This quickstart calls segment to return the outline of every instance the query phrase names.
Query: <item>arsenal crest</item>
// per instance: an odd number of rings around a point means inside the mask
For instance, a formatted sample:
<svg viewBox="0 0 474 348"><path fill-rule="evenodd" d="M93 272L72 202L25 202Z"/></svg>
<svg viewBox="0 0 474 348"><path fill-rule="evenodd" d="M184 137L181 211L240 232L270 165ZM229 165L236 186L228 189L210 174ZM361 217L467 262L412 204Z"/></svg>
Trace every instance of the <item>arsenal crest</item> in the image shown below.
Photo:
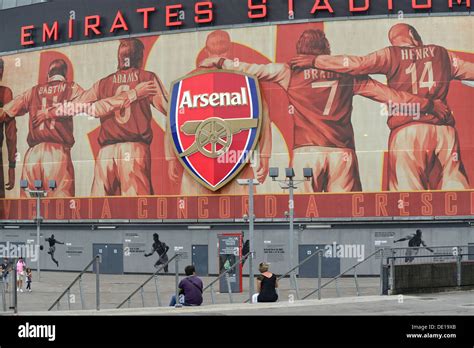
<svg viewBox="0 0 474 348"><path fill-rule="evenodd" d="M227 184L243 169L256 145L260 134L262 112L258 81L252 76L237 72L222 70L207 70L196 74L187 76L172 83L168 127L177 156L188 172L200 183L210 190L215 191Z"/></svg>

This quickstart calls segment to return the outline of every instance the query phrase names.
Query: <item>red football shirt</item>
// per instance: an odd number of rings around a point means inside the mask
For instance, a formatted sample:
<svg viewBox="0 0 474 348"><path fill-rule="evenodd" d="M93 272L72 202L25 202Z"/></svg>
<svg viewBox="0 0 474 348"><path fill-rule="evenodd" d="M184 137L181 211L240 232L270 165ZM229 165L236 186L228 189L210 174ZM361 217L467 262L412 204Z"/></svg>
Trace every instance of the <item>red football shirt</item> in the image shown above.
<svg viewBox="0 0 474 348"><path fill-rule="evenodd" d="M150 122L152 118L151 105L149 97L132 102L130 106L100 118L101 124L100 132L98 141L101 146L123 142L143 142L147 144L151 143L153 136ZM99 100L111 97L135 88L139 83L156 80L163 92L162 84L154 73L140 69L131 68L133 69L120 70L100 80L97 89L97 97ZM166 93L162 92L163 96Z"/></svg>
<svg viewBox="0 0 474 348"><path fill-rule="evenodd" d="M390 46L363 57L351 56L333 56L325 55L316 57L315 64L317 68L355 75L376 74L383 74L387 76L389 86L397 90L409 92L419 96L431 99L440 99L446 102L450 81L454 79L463 80L474 80L474 64L464 61L442 47L435 45L422 45L420 46ZM388 124L391 129L413 122L420 122L432 124L439 124L454 125L454 119L452 115L443 121L429 114L416 119L404 116L389 116Z"/></svg>
<svg viewBox="0 0 474 348"><path fill-rule="evenodd" d="M29 113L29 132L27 138L27 144L31 147L44 142L49 142L61 144L67 147L72 147L74 143L73 128L73 123L72 118L57 118L47 120L37 127L33 127L32 120L40 110L44 110L54 106L56 104L61 104L70 100L74 90L78 86L73 82L66 82L63 77L58 75L52 77L47 83L38 85L25 92L4 107L5 112L11 116L20 116Z"/></svg>
<svg viewBox="0 0 474 348"><path fill-rule="evenodd" d="M422 111L429 106L429 100L406 92L399 92L383 84L365 76L357 77L319 70L320 69L291 70L287 64L274 63L266 64L252 64L241 62L234 64L232 60L226 59L223 63L223 68L230 70L239 70L255 76L262 81L278 83L287 93L290 101L290 107L289 114L293 116L295 124L294 133L294 147L311 146L324 146L342 148L355 148L354 137L351 121L352 107L352 99L354 95L361 95L379 102L418 103Z"/></svg>

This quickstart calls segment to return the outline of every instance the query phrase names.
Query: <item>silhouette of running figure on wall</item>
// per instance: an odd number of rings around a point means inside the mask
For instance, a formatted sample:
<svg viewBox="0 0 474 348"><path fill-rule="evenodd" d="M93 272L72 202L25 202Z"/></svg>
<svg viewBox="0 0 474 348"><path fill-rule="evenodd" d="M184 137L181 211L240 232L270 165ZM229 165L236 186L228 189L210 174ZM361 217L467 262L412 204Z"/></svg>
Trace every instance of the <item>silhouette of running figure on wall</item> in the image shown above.
<svg viewBox="0 0 474 348"><path fill-rule="evenodd" d="M156 232L153 235L154 242L152 246L152 250L150 253L146 254L145 253L145 257L151 256L156 251L159 256L159 258L153 267L157 268L162 264L166 264L164 267L164 270L167 274L168 270L168 266L167 264L168 260L167 251L169 250L169 246L159 240L159 236Z"/></svg>
<svg viewBox="0 0 474 348"><path fill-rule="evenodd" d="M55 238L54 234L52 234L51 237L46 239L46 240L49 244L49 249L48 254L52 255L51 256L52 261L59 267L59 263L54 257L54 255L56 248L55 244L64 244L64 243L57 240Z"/></svg>
<svg viewBox="0 0 474 348"><path fill-rule="evenodd" d="M415 256L418 254L419 248L422 245L428 250L433 253L435 251L427 246L426 244L422 239L422 231L418 229L415 234L410 235L404 238L398 239L400 240L395 240L394 243L396 243L402 241L409 240L408 245L410 248L406 250L406 255L405 262L409 263L413 261Z"/></svg>

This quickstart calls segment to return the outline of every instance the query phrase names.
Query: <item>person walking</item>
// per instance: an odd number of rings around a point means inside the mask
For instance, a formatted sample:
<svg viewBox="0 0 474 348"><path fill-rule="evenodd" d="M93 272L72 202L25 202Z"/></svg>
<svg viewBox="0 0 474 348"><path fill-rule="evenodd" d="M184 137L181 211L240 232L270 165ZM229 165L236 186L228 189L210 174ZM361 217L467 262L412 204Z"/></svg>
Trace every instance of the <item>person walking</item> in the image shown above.
<svg viewBox="0 0 474 348"><path fill-rule="evenodd" d="M25 276L25 271L26 265L24 259L21 257L20 257L16 265L17 279L17 291L23 292L23 280Z"/></svg>
<svg viewBox="0 0 474 348"><path fill-rule="evenodd" d="M276 302L278 299L278 295L276 291L278 287L278 281L276 275L270 272L269 271L269 264L264 262L259 264L259 270L261 274L257 278L257 293L252 296L252 303L263 302Z"/></svg>
<svg viewBox="0 0 474 348"><path fill-rule="evenodd" d="M26 290L28 290L28 292L29 292L33 291L31 290L32 276L32 272L31 268L27 268L26 271L26 281L27 285Z"/></svg>
<svg viewBox="0 0 474 348"><path fill-rule="evenodd" d="M3 283L5 287L5 291L8 292L8 283L9 279L8 277L11 270L11 265L8 258L4 258L3 262L0 267L1 267L2 275L1 273Z"/></svg>

